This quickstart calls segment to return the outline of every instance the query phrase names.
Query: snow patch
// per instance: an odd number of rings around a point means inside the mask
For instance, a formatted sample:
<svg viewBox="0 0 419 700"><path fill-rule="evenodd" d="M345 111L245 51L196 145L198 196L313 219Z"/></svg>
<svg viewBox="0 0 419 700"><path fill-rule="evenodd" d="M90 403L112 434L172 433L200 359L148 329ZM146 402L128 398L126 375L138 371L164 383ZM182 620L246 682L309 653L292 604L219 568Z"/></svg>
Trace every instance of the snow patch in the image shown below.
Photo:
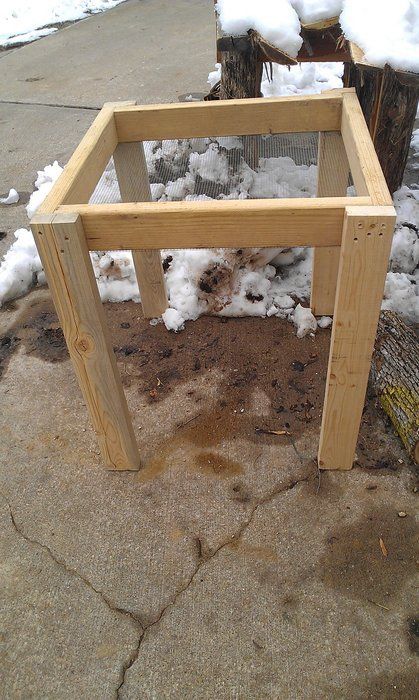
<svg viewBox="0 0 419 700"><path fill-rule="evenodd" d="M353 41L361 47L367 61L375 65L383 67L387 63L395 69L399 69L407 71L419 72L419 3L415 0L367 0L344 0L342 12L340 16L340 24L347 39Z"/></svg>
<svg viewBox="0 0 419 700"><path fill-rule="evenodd" d="M56 28L50 27L42 29L48 25L58 24L85 18L90 14L108 10L124 0L35 0L1 0L0 9L0 45L9 46L14 44L27 42L56 31Z"/></svg>
<svg viewBox="0 0 419 700"><path fill-rule="evenodd" d="M323 316L317 321L317 325L321 328L323 329L329 327L332 323L332 318L329 316Z"/></svg>
<svg viewBox="0 0 419 700"><path fill-rule="evenodd" d="M19 195L17 191L15 189L11 188L8 195L4 198L0 198L0 204L8 205L16 203L19 201Z"/></svg>
<svg viewBox="0 0 419 700"><path fill-rule="evenodd" d="M45 167L43 171L37 171L37 178L35 182L35 187L37 188L30 197L28 205L26 207L27 214L30 220L47 195L63 170L56 160L54 163Z"/></svg>
<svg viewBox="0 0 419 700"><path fill-rule="evenodd" d="M168 308L162 315L162 319L164 323L167 330L175 331L176 332L184 328L184 323L185 319L181 315L178 310L172 308Z"/></svg>
<svg viewBox="0 0 419 700"><path fill-rule="evenodd" d="M221 27L224 33L235 36L243 35L250 29L256 30L266 39L293 57L296 57L303 42L300 36L300 23L297 14L288 0L239 0L218 0L217 7Z"/></svg>
<svg viewBox="0 0 419 700"><path fill-rule="evenodd" d="M310 308L305 308L299 303L294 310L293 318L293 322L297 328L297 337L302 338L310 332L315 332L317 328L317 322L315 317L312 313Z"/></svg>
<svg viewBox="0 0 419 700"><path fill-rule="evenodd" d="M13 233L16 239L4 257L0 267L0 306L5 302L23 295L25 293L38 282L40 274L42 270L42 266L31 231L22 228ZM45 279L42 273L41 281L45 283Z"/></svg>

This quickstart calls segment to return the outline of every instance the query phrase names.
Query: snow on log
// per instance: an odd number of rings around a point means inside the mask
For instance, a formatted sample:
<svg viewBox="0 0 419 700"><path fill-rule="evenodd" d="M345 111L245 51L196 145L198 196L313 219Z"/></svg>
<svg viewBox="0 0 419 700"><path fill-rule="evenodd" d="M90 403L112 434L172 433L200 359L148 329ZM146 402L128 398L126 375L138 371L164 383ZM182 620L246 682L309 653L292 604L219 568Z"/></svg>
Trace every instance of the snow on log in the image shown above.
<svg viewBox="0 0 419 700"><path fill-rule="evenodd" d="M414 329L406 325L397 314L391 311L383 311L380 317L374 353L372 361L370 380L382 407L390 418L410 457L419 463L419 341Z"/></svg>

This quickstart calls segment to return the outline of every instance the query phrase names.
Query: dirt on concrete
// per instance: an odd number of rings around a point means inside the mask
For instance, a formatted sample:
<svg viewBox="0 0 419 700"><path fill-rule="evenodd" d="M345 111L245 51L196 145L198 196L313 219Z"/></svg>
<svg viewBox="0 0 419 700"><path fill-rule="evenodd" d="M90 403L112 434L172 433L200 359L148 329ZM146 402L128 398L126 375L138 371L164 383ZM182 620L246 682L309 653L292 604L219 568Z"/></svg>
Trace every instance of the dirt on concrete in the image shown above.
<svg viewBox="0 0 419 700"><path fill-rule="evenodd" d="M186 396L195 414L191 421L176 426L183 431L173 437L174 441L186 441L208 450L206 456L200 458L200 468L220 473L239 473L239 466L215 458L211 450L224 440L243 436L259 445L275 445L280 441L297 439L308 429L320 429L330 338L330 330L319 330L316 335L298 339L291 323L274 318L247 318L201 317L197 321L187 323L184 331L177 333L168 332L162 323L153 326L143 317L141 306L132 302L105 304L106 316L124 387L132 387L149 406L167 400L181 384L197 382L197 389L190 388ZM25 353L53 363L68 359L68 353L62 331L51 300L40 297L28 303L12 325L0 337L0 378L10 359L20 347ZM360 466L370 469L397 471L400 466L399 453L390 449L386 434L393 428L375 398L373 391L369 390L363 416L357 450L357 461ZM216 406L209 410L200 379L210 370L216 370L222 375ZM259 417L249 410L249 396L256 388L266 395L270 407L269 416ZM149 463L141 478L147 479L165 468L164 454L160 454L159 460ZM268 435L265 430L282 430L290 435Z"/></svg>

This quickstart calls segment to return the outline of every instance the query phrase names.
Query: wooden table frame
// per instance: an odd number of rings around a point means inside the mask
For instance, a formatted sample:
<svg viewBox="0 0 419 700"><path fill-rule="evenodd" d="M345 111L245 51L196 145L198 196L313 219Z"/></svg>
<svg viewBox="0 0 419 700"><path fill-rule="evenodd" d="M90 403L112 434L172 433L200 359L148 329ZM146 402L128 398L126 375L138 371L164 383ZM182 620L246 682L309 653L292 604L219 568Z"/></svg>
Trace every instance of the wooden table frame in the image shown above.
<svg viewBox="0 0 419 700"><path fill-rule="evenodd" d="M395 221L395 211L354 90L335 90L320 95L180 104L137 106L133 103L106 103L86 134L62 174L30 223L63 331L99 443L104 463L111 469L134 470L142 466L88 251L123 249L132 250L146 317L162 314L167 302L159 249L164 248L313 246L315 250L311 306L316 314L334 314L318 459L321 469L348 469L352 467L364 400ZM318 198L169 202L151 202L147 171L141 142L146 140L319 131ZM113 154L123 203L91 205L87 204L103 171ZM358 196L346 197L349 170Z"/></svg>

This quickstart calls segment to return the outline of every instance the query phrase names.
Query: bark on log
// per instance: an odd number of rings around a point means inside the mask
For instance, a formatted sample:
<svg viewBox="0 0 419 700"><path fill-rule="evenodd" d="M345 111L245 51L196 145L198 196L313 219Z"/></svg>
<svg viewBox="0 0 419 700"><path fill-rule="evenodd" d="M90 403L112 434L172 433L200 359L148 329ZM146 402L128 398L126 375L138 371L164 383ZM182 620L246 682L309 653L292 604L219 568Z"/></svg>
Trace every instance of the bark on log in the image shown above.
<svg viewBox="0 0 419 700"><path fill-rule="evenodd" d="M233 51L223 51L221 54L221 76L220 91L219 95L220 99L229 99L252 98L261 97L261 81L263 64L258 61L259 46L257 40L250 31L247 37L240 37L240 41Z"/></svg>
<svg viewBox="0 0 419 700"><path fill-rule="evenodd" d="M240 37L240 41L233 51L222 51L221 56L221 77L219 93L219 99L237 99L261 97L261 83L263 64L258 60L259 54L259 48L258 33L249 30L247 37ZM246 135L243 139L244 157L249 166L254 170L257 166L259 161L258 138Z"/></svg>
<svg viewBox="0 0 419 700"><path fill-rule="evenodd" d="M417 82L415 86L402 84L393 69L386 65L383 72L382 96L380 102L380 110L373 138L375 146L390 192L394 192L401 186L408 156L411 138L417 110L419 94L419 86Z"/></svg>
<svg viewBox="0 0 419 700"><path fill-rule="evenodd" d="M419 463L419 340L414 330L406 325L395 312L385 311L380 316L374 353L372 361L370 380L373 387L378 396L381 406L390 418L410 457Z"/></svg>
<svg viewBox="0 0 419 700"><path fill-rule="evenodd" d="M396 191L402 184L404 170L406 165L419 97L419 76L412 76L409 81L409 74L396 73L391 67L386 65L384 69L368 68L354 64L349 64L347 71L348 75L348 85L355 88L379 158L390 192Z"/></svg>

